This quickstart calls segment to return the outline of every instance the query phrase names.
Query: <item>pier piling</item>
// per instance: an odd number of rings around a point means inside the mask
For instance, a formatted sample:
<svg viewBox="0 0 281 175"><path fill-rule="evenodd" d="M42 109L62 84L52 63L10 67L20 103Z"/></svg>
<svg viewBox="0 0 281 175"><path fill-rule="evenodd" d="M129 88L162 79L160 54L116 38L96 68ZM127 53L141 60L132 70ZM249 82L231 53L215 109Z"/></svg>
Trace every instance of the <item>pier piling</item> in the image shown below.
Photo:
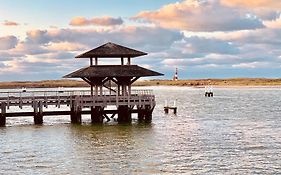
<svg viewBox="0 0 281 175"><path fill-rule="evenodd" d="M81 121L82 111L81 107L77 106L72 106L74 107L71 107L70 117L71 119L71 123L76 124L81 124L82 120Z"/></svg>
<svg viewBox="0 0 281 175"><path fill-rule="evenodd" d="M91 107L91 120L93 124L102 124L103 122L103 118L104 108L100 106L95 106L97 107Z"/></svg>
<svg viewBox="0 0 281 175"><path fill-rule="evenodd" d="M119 106L118 109L118 120L117 118L118 123L130 123L132 119L131 114L130 108L128 106L122 105L123 106Z"/></svg>
<svg viewBox="0 0 281 175"><path fill-rule="evenodd" d="M2 102L1 104L1 108L0 121L0 127L3 126L7 125L6 124L6 103Z"/></svg>
<svg viewBox="0 0 281 175"><path fill-rule="evenodd" d="M34 109L34 123L37 125L43 124L43 104L41 100L40 102L34 101L33 107Z"/></svg>

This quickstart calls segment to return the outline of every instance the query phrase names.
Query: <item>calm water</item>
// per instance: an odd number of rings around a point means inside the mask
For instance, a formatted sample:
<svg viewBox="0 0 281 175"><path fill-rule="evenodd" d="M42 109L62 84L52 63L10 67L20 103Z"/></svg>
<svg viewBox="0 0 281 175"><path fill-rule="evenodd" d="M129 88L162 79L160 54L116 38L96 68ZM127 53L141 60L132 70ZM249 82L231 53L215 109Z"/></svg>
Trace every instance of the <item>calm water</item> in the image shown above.
<svg viewBox="0 0 281 175"><path fill-rule="evenodd" d="M45 117L43 126L32 126L32 118L7 119L7 127L0 129L0 174L281 174L281 89L275 88L215 89L215 98L204 98L204 89L159 87L154 88L158 104L154 112L153 124L142 125L135 122L131 125L117 125L113 122L100 126L90 126L90 116L84 117L82 126L69 125L69 117ZM164 115L163 106L166 99L172 100L177 99L178 115Z"/></svg>

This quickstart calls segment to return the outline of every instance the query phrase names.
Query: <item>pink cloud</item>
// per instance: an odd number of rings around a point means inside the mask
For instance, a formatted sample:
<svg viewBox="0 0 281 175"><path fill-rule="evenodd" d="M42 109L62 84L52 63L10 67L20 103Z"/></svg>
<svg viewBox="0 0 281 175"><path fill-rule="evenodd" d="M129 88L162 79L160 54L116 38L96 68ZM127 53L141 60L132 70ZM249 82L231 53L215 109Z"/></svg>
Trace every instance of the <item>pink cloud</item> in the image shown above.
<svg viewBox="0 0 281 175"><path fill-rule="evenodd" d="M264 25L268 27L268 28L281 29L281 15L280 17L274 20L272 20L264 21Z"/></svg>
<svg viewBox="0 0 281 175"><path fill-rule="evenodd" d="M222 4L233 7L236 6L244 7L257 8L263 8L280 9L281 7L281 1L279 0L220 0Z"/></svg>
<svg viewBox="0 0 281 175"><path fill-rule="evenodd" d="M85 26L89 25L106 26L112 26L119 25L123 24L123 21L121 17L117 18L110 17L108 16L103 16L105 17L100 17L89 19L88 19L84 17L75 17L70 21L70 25L75 26Z"/></svg>
<svg viewBox="0 0 281 175"><path fill-rule="evenodd" d="M19 24L17 22L5 20L3 24L5 26L18 26Z"/></svg>
<svg viewBox="0 0 281 175"><path fill-rule="evenodd" d="M132 18L138 21L145 21L153 23L162 27L173 29L181 30L196 31L228 31L241 30L261 28L264 27L261 21L253 15L249 15L247 11L241 9L233 8L221 5L218 1L214 0L207 1L193 0L183 0L185 1L169 4L164 6L156 11L144 11Z"/></svg>
<svg viewBox="0 0 281 175"><path fill-rule="evenodd" d="M17 37L13 36L7 36L3 37L0 37L0 50L8 50L14 48L15 48L18 43L18 41Z"/></svg>

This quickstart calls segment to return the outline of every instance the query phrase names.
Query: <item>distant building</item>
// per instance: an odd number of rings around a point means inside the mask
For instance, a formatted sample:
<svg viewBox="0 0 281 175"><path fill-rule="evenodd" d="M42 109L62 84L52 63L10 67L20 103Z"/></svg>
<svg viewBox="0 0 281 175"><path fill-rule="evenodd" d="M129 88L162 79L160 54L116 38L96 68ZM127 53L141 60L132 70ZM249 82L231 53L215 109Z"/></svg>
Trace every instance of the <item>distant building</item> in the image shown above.
<svg viewBox="0 0 281 175"><path fill-rule="evenodd" d="M177 81L178 79L178 68L176 68L176 71L173 77L173 81Z"/></svg>

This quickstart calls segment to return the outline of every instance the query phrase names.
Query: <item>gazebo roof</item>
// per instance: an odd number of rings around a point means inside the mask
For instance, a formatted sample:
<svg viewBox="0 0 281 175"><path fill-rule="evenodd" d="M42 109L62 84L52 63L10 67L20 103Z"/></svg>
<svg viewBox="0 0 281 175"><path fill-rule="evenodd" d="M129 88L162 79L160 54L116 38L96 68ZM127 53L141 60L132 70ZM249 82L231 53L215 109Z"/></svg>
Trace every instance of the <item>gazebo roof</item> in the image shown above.
<svg viewBox="0 0 281 175"><path fill-rule="evenodd" d="M136 57L140 56L147 55L147 53L136 50L123 46L113 43L109 42L96 48L79 55L74 58L78 58L115 58L128 57L133 58L131 57Z"/></svg>
<svg viewBox="0 0 281 175"><path fill-rule="evenodd" d="M64 76L63 78L82 78L87 77L85 78L102 77L136 77L155 76L159 76L164 74L162 74L154 71L135 65L121 65L123 66L117 65L94 65L96 66L91 66L84 68L78 70L69 74Z"/></svg>

